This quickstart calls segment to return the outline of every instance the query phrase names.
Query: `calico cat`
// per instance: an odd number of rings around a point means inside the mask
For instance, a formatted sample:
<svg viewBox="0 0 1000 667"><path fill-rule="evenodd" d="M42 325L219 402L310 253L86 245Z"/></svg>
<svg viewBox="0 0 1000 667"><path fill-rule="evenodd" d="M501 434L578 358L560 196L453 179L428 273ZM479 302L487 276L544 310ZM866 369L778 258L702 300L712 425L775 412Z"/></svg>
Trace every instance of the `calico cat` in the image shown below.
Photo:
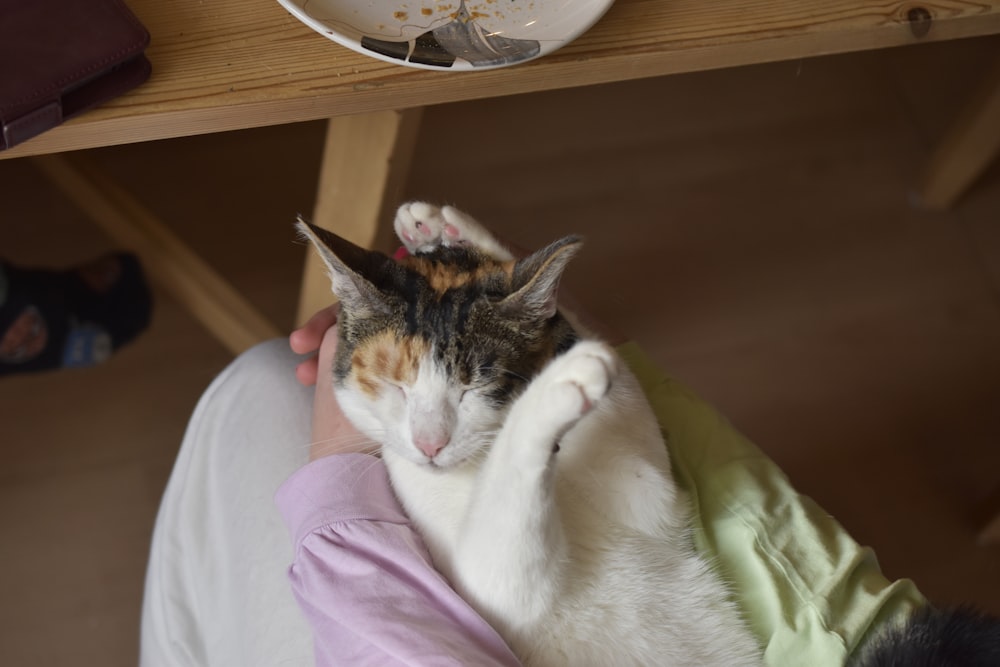
<svg viewBox="0 0 1000 667"><path fill-rule="evenodd" d="M414 202L399 207L395 227L410 255L397 261L361 248L300 220L299 230L314 243L329 269L333 292L341 299L339 342L333 366L335 393L346 415L361 431L379 443L396 494L425 541L436 566L468 602L499 632L526 665L666 665L738 667L761 664L760 650L719 578L693 547L689 527L692 509L671 477L670 463L660 428L637 383L613 350L572 324L557 308L558 283L565 267L582 246L579 237L566 237L518 261L475 220L455 209Z"/></svg>

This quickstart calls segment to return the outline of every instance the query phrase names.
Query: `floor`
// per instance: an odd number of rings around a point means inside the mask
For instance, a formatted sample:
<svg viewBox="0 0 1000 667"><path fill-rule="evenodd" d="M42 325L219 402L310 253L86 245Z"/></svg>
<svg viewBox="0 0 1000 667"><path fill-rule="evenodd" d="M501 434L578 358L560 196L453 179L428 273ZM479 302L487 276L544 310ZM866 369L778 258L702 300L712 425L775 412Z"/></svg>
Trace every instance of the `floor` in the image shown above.
<svg viewBox="0 0 1000 667"><path fill-rule="evenodd" d="M952 212L922 210L913 193L923 163L1000 43L992 38L718 71L428 109L406 195L461 205L527 248L575 231L587 235L587 247L568 272L567 285L594 312L632 335L666 369L705 396L780 464L800 490L816 499L861 542L875 547L887 576L914 578L924 593L940 603L969 602L1000 614L1000 547L976 544L977 513L1000 490L1000 168L994 167ZM167 296L159 293L153 327L100 368L0 379L0 665L90 667L134 666L143 576L152 521L188 416L204 388L230 356ZM283 329L291 328L303 252L290 229L294 214L311 210L323 125L308 124L98 150L94 157L137 193ZM26 265L68 267L112 246L25 161L0 161L2 256Z"/></svg>

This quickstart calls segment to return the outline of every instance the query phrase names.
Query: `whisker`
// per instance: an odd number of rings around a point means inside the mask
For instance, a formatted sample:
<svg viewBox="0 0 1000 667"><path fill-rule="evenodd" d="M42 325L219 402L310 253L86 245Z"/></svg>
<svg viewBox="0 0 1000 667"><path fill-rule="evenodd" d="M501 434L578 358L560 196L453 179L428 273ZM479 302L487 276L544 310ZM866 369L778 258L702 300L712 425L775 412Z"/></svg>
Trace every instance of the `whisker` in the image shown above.
<svg viewBox="0 0 1000 667"><path fill-rule="evenodd" d="M307 449L315 446L324 445L351 445L371 441L371 438L364 436L339 436L337 437L303 442L296 445L296 449Z"/></svg>
<svg viewBox="0 0 1000 667"><path fill-rule="evenodd" d="M311 457L315 458L336 453L361 453L377 455L381 449L381 443L367 435L355 432L345 434L338 434L326 439L320 439L300 444L296 447L315 451Z"/></svg>
<svg viewBox="0 0 1000 667"><path fill-rule="evenodd" d="M382 446L370 438L329 438L325 440L317 440L305 444L305 447L317 447L321 446L332 447L347 447L355 445L361 445L369 443L376 447Z"/></svg>
<svg viewBox="0 0 1000 667"><path fill-rule="evenodd" d="M519 373L517 373L508 369L501 369L504 375L511 376L519 379L527 383L531 381L531 378Z"/></svg>
<svg viewBox="0 0 1000 667"><path fill-rule="evenodd" d="M369 462L368 467L362 472L366 473L372 468L382 464L380 458L373 458L373 460Z"/></svg>
<svg viewBox="0 0 1000 667"><path fill-rule="evenodd" d="M358 453L372 455L376 455L380 452L381 448L378 444L368 441L370 443L363 447L353 446L347 448L337 445L319 445L315 450L313 458L317 458L340 453Z"/></svg>
<svg viewBox="0 0 1000 667"><path fill-rule="evenodd" d="M367 441L371 441L374 439L367 435L361 434L350 434L348 435L339 435L329 438L311 441L305 445L308 446L325 443L345 443Z"/></svg>
<svg viewBox="0 0 1000 667"><path fill-rule="evenodd" d="M328 447L330 448L320 447L312 458L320 458L324 456L329 456L335 454L368 454L374 456L378 455L382 448L377 445L371 445L373 446L361 448L353 447L347 450L337 447Z"/></svg>
<svg viewBox="0 0 1000 667"><path fill-rule="evenodd" d="M532 379L502 366L493 365L491 366L482 367L481 370L486 371L493 371L505 375L514 377L529 383ZM479 388L490 385L491 381L486 381L472 388Z"/></svg>

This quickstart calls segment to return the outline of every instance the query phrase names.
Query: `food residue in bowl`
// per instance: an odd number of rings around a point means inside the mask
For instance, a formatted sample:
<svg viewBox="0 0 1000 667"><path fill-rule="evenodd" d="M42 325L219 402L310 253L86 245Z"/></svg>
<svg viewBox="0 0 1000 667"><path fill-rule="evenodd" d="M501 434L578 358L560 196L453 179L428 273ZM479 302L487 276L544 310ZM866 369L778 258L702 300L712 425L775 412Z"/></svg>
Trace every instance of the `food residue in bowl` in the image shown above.
<svg viewBox="0 0 1000 667"><path fill-rule="evenodd" d="M465 8L465 21L484 18L493 16L502 20L506 18L505 14L496 8L487 6L496 4L499 0L482 0L475 4L468 4ZM422 6L419 11L422 16L429 17L434 15L435 13L445 15L452 19L458 19L461 13L461 8L456 10L454 4L441 2L433 7ZM525 10L532 10L536 7L534 0L527 3L512 0L505 9L516 13ZM393 17L400 22L405 22L410 19L409 4L405 3L401 5L402 9L393 12Z"/></svg>

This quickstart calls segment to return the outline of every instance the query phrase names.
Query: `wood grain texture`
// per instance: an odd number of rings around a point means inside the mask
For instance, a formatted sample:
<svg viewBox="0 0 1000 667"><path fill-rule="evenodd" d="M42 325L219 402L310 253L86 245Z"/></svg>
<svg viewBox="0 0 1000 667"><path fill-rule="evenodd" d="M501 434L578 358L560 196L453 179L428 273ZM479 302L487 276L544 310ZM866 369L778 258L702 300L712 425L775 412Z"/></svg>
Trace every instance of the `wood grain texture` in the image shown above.
<svg viewBox="0 0 1000 667"><path fill-rule="evenodd" d="M492 72L454 73L415 70L369 58L331 42L300 23L273 0L177 0L167 3L150 0L130 0L129 4L151 32L152 78L138 89L0 155L12 157L380 111L756 63L1000 33L1000 0L936 0L921 3L878 0L809 0L793 3L757 0L619 0L592 29L562 50L533 62ZM917 8L922 21L911 21Z"/></svg>

